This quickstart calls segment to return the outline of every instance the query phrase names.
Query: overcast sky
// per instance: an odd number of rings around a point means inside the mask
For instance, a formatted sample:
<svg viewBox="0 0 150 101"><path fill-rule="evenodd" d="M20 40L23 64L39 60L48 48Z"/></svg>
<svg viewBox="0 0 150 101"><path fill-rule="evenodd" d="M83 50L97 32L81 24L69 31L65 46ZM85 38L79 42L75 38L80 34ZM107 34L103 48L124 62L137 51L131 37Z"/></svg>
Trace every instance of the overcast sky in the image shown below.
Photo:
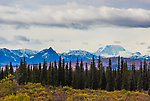
<svg viewBox="0 0 150 101"><path fill-rule="evenodd" d="M96 51L99 48L109 44L115 45L119 45L123 46L127 50L133 52L139 51L144 54L150 53L150 0L0 0L0 47L3 48L5 47L10 49L14 49L27 48L37 50L41 50L45 48L53 47L57 52L64 52L73 49L83 49L92 52Z"/></svg>

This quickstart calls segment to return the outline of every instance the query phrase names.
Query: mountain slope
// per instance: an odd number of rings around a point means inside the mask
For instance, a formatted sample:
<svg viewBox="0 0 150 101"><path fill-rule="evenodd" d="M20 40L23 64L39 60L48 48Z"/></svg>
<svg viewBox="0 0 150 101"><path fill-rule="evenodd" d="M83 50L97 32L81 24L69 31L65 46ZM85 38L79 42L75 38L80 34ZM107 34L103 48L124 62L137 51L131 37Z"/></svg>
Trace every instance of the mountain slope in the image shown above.
<svg viewBox="0 0 150 101"><path fill-rule="evenodd" d="M27 49L20 49L16 50L10 50L20 57L24 57L29 58L37 53L38 53L38 51Z"/></svg>
<svg viewBox="0 0 150 101"><path fill-rule="evenodd" d="M84 50L72 50L67 53L63 53L59 55L67 61L72 60L73 61L77 60L77 58L85 60L91 60L94 54L91 53ZM97 57L98 56L94 57L97 58Z"/></svg>
<svg viewBox="0 0 150 101"><path fill-rule="evenodd" d="M115 56L119 54L119 52L124 51L126 51L124 48L119 45L108 45L101 51L101 55L102 54L114 55Z"/></svg>
<svg viewBox="0 0 150 101"><path fill-rule="evenodd" d="M118 45L106 45L105 48L101 49L103 48L98 49L94 54L96 54L98 56L99 55L105 57L115 57L119 56L128 57L132 56L132 53L125 50L122 46Z"/></svg>
<svg viewBox="0 0 150 101"><path fill-rule="evenodd" d="M49 49L45 49L39 52L33 56L30 60L31 63L36 63L43 62L44 58L47 62L58 60L59 59L59 55L55 52L57 51L55 51L50 47Z"/></svg>
<svg viewBox="0 0 150 101"><path fill-rule="evenodd" d="M27 63L31 63L33 64L41 62L43 62L44 58L47 62L53 62L54 60L58 60L60 56L66 60L64 61L76 61L77 57L78 57L80 61L80 59L85 60L92 60L93 55L97 55L95 57L95 59L97 59L99 55L103 58L112 57L116 57L121 56L127 58L138 59L142 59L147 58L145 59L150 59L150 55L143 55L139 52L132 53L126 50L122 47L118 45L105 45L107 46L103 48L99 48L95 53L91 53L87 51L83 50L72 50L66 53L56 53L51 47L48 49L43 49L43 50L39 52L34 50L27 49L11 50L5 48L1 49L0 50L0 64L9 64L9 62L20 63L20 61L24 56L26 59Z"/></svg>
<svg viewBox="0 0 150 101"><path fill-rule="evenodd" d="M12 52L11 50L4 48L2 49L0 49L0 63L9 64L9 62L16 62L20 61L21 58L17 55Z"/></svg>
<svg viewBox="0 0 150 101"><path fill-rule="evenodd" d="M102 50L104 49L102 47L98 49L94 54L94 55L99 56L100 55Z"/></svg>

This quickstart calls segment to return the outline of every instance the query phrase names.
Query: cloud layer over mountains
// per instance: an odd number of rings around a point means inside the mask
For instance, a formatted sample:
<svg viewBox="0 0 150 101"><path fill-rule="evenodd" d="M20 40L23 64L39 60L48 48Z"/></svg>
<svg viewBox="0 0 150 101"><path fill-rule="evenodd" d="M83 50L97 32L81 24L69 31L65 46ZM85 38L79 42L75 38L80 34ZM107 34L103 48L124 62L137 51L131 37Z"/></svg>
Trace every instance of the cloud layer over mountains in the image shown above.
<svg viewBox="0 0 150 101"><path fill-rule="evenodd" d="M31 26L48 26L53 27L51 26L58 27L68 27L81 29L94 27L99 26L115 26L134 27L150 27L150 10L142 9L138 8L128 8L130 9L119 8L105 7L107 6L99 7L81 5L76 3L67 3L69 4L62 5L56 6L58 5L52 6L42 6L37 9L33 9L31 10L19 7L9 6L0 6L0 24L13 25L17 28L23 27L27 28Z"/></svg>

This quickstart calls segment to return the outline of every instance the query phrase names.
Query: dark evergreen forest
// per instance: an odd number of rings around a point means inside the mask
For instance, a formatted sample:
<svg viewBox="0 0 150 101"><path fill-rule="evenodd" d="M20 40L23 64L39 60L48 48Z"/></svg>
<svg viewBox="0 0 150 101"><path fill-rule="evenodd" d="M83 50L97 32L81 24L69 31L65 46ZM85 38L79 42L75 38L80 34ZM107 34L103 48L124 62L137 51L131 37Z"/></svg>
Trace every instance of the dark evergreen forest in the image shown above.
<svg viewBox="0 0 150 101"><path fill-rule="evenodd" d="M10 74L14 75L16 80L20 84L25 84L28 82L37 83L41 83L42 85L63 86L68 86L72 87L76 89L82 89L86 88L95 89L100 89L110 91L119 90L123 89L133 91L137 90L139 91L144 90L148 90L150 86L150 67L146 62L146 60L141 61L139 69L135 69L135 64L132 64L132 69L128 69L127 61L124 61L122 57L118 57L118 67L115 69L112 68L111 62L111 58L110 57L108 67L104 67L100 57L99 55L98 63L96 64L95 65L95 60L93 55L93 59L89 67L86 62L86 65L83 65L83 63L82 59L80 60L77 58L75 67L72 67L72 62L65 62L65 60L60 57L59 62L53 61L55 62L50 62L48 66L45 60L42 64L40 63L37 65L31 65L27 64L25 59L25 57L23 61L22 59L19 66L14 72L14 66L13 68L11 61L9 66L7 65L6 65L4 70L1 66L0 71L0 80L6 77Z"/></svg>

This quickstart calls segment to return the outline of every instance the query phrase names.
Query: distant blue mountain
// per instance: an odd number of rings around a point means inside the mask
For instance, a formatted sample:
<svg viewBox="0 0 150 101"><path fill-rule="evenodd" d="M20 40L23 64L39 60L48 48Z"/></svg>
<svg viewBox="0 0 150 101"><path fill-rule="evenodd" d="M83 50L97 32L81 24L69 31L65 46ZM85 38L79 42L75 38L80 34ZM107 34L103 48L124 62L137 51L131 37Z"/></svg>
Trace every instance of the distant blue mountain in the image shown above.
<svg viewBox="0 0 150 101"><path fill-rule="evenodd" d="M8 64L10 62L18 62L21 58L13 52L11 50L4 48L2 49L0 49L0 63Z"/></svg>
<svg viewBox="0 0 150 101"><path fill-rule="evenodd" d="M59 58L59 55L55 52L57 51L55 51L50 47L49 49L45 49L39 52L32 57L31 57L29 62L34 63L44 62L43 61L44 59L48 62L52 61L50 62L52 62L56 60L57 62Z"/></svg>
<svg viewBox="0 0 150 101"><path fill-rule="evenodd" d="M36 64L42 62L43 62L44 59L48 62L58 61L59 57L60 56L66 60L64 61L76 61L77 57L80 59L85 60L91 60L93 56L94 55L95 55L95 59L97 59L99 55L103 58L110 57L116 57L120 55L121 56L129 58L137 59L141 59L145 58L150 59L150 56L148 55L141 56L143 55L139 52L132 53L127 51L122 47L119 45L105 45L107 46L103 48L99 48L95 53L91 53L87 51L83 50L70 50L69 52L61 53L57 53L54 49L53 51L52 47L51 47L47 49L43 49L43 50L39 52L35 50L26 49L10 50L5 48L1 49L0 50L0 63L1 65L5 64L9 64L9 62L18 63L19 63L21 62L19 61L25 57L28 64L29 63Z"/></svg>
<svg viewBox="0 0 150 101"><path fill-rule="evenodd" d="M116 55L118 55L120 51L126 51L124 48L119 45L107 45L101 52L101 54Z"/></svg>
<svg viewBox="0 0 150 101"><path fill-rule="evenodd" d="M59 55L55 52L57 51L55 51L50 47L49 49L45 49L39 52L34 50L26 49L10 50L5 48L1 49L0 50L0 62L1 66L3 64L9 64L11 62L16 63L20 63L20 60L24 58L25 56L27 63L29 63L36 64L44 61L44 59L48 62L56 60L58 61L59 57Z"/></svg>
<svg viewBox="0 0 150 101"><path fill-rule="evenodd" d="M11 50L12 52L20 57L24 57L29 58L33 56L37 53L38 53L38 51L29 49L19 49L17 50Z"/></svg>
<svg viewBox="0 0 150 101"><path fill-rule="evenodd" d="M122 46L118 45L106 45L106 47L104 48L100 48L93 54L98 55L105 55L103 56L108 55L105 57L110 56L118 56L120 52L125 52L126 51Z"/></svg>
<svg viewBox="0 0 150 101"><path fill-rule="evenodd" d="M106 57L104 58L111 57L116 57L120 56L128 58L135 58L135 59L139 58L143 58L142 54L139 52L132 53L123 48L122 46L118 45L107 45L103 48L99 48L94 54L98 56L100 55L101 56Z"/></svg>
<svg viewBox="0 0 150 101"><path fill-rule="evenodd" d="M67 61L71 61L70 60L74 61L78 59L76 58L84 60L92 60L94 54L91 53L84 50L71 50L67 53L63 53L59 55ZM97 56L94 57L97 58Z"/></svg>

